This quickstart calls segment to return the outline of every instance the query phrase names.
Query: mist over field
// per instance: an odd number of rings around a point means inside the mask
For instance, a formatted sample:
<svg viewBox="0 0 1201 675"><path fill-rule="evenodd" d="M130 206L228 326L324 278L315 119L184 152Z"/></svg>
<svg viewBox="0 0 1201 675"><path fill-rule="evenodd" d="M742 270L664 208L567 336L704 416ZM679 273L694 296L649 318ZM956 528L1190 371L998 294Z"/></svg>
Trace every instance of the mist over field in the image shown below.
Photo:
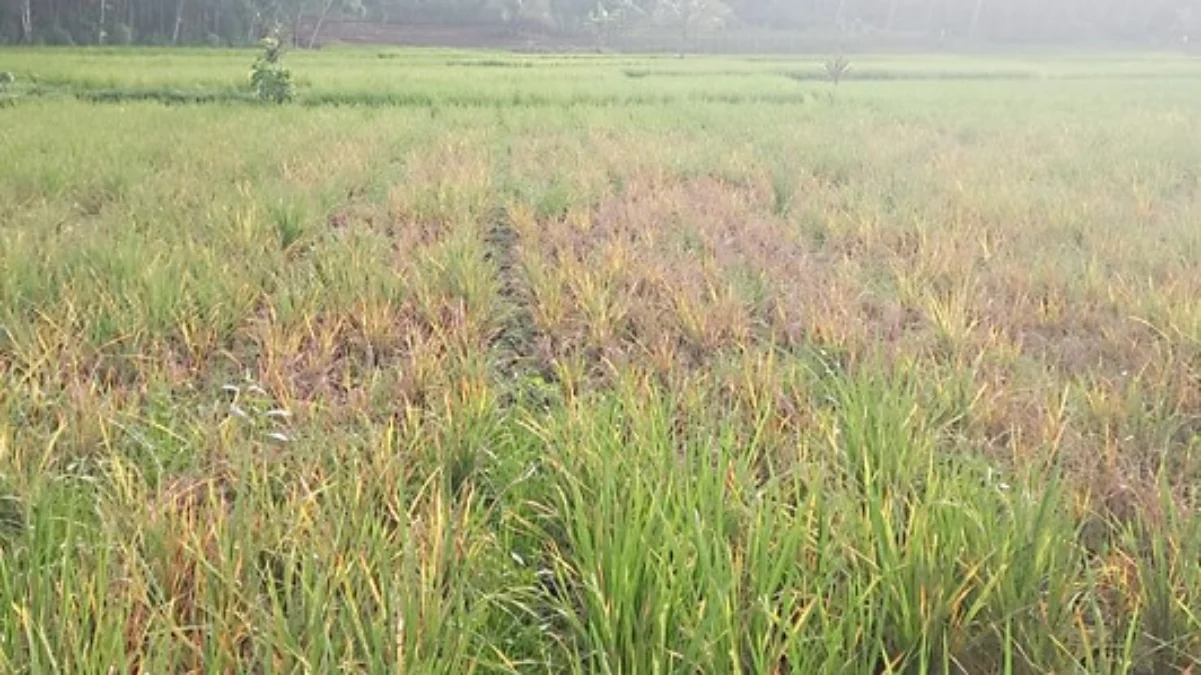
<svg viewBox="0 0 1201 675"><path fill-rule="evenodd" d="M1201 672L1201 71L1197 1L953 0L428 0L0 0L0 673L1023 673L1187 674Z"/></svg>
<svg viewBox="0 0 1201 675"><path fill-rule="evenodd" d="M0 4L0 43L23 44L197 45L230 46L252 44L277 24L285 27L296 46L313 47L340 41L479 47L520 46L560 49L585 46L622 47L644 50L773 51L813 51L824 46L925 49L968 48L1029 45L1060 46L1187 47L1201 36L1201 4L1196 0L790 0L39 0L3 0Z"/></svg>

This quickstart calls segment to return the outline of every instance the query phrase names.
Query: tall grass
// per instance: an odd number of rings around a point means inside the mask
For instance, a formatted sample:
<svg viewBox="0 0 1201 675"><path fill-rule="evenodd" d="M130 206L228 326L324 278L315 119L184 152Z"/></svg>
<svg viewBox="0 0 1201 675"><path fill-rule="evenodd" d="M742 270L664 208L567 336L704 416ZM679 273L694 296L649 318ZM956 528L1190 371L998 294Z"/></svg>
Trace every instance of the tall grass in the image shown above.
<svg viewBox="0 0 1201 675"><path fill-rule="evenodd" d="M696 58L546 57L354 50L292 55L304 107L205 103L212 92L238 92L249 52L6 50L0 67L40 73L44 97L18 90L0 141L0 672L514 672L1189 673L1201 665L1201 521L1197 518L1201 413L1201 238L1195 91L1126 77L1148 67L1189 77L1185 60L861 58L862 71L946 77L844 82L835 101L783 76L806 63ZM189 91L189 106L169 108L127 93ZM1030 75L1001 82L971 78L1012 69Z"/></svg>

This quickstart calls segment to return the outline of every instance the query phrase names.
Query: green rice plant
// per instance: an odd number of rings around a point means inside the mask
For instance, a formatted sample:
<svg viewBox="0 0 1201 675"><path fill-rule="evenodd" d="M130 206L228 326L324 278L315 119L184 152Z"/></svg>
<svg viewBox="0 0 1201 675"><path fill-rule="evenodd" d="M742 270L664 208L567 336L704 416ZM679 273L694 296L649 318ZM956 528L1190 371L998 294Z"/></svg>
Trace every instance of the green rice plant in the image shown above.
<svg viewBox="0 0 1201 675"><path fill-rule="evenodd" d="M288 251L301 240L305 232L305 215L302 204L280 204L272 207L271 214L277 236L280 250Z"/></svg>

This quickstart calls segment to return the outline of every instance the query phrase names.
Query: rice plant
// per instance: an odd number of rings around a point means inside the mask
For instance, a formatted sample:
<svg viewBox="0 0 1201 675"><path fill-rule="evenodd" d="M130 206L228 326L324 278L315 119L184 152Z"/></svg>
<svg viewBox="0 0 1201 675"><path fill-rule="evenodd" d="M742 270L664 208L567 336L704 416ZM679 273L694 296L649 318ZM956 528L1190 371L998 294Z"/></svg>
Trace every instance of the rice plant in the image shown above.
<svg viewBox="0 0 1201 675"><path fill-rule="evenodd" d="M834 107L813 104L816 73L804 62L702 57L674 63L624 55L507 57L460 52L339 48L289 55L298 106L249 106L244 51L7 50L4 64L22 76L0 149L0 672L696 672L1191 673L1201 667L1201 533L1196 516L1201 470L1201 234L1196 90L1172 84L1197 74L1198 63L1175 57L1043 58L1036 67L1002 57L856 56L861 82Z"/></svg>

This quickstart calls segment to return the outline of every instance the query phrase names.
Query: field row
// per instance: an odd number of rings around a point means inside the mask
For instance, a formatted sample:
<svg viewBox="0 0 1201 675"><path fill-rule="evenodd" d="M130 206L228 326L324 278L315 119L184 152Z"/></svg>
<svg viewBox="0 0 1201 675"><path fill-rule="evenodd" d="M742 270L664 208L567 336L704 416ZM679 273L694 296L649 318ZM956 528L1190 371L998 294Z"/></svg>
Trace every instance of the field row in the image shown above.
<svg viewBox="0 0 1201 675"><path fill-rule="evenodd" d="M297 86L298 101L307 105L452 107L673 106L722 103L792 105L825 101L830 93L824 55L789 57L730 57L690 59L592 54L541 56L445 50L337 49L289 52L283 59ZM1144 96L1186 104L1192 86L1201 76L1201 61L1175 55L1135 54L1086 57L1027 55L972 57L948 54L898 57L852 54L845 84L864 98L876 99L894 108L922 109L931 104L969 101L977 112L990 112L981 102L1007 108L1016 100L1053 109L1074 105L1106 108L1110 87L1120 87L1132 101ZM64 50L10 49L0 52L0 68L17 78L8 93L53 97L76 96L91 102L242 102L252 99L248 76L256 54L253 50L89 49Z"/></svg>

